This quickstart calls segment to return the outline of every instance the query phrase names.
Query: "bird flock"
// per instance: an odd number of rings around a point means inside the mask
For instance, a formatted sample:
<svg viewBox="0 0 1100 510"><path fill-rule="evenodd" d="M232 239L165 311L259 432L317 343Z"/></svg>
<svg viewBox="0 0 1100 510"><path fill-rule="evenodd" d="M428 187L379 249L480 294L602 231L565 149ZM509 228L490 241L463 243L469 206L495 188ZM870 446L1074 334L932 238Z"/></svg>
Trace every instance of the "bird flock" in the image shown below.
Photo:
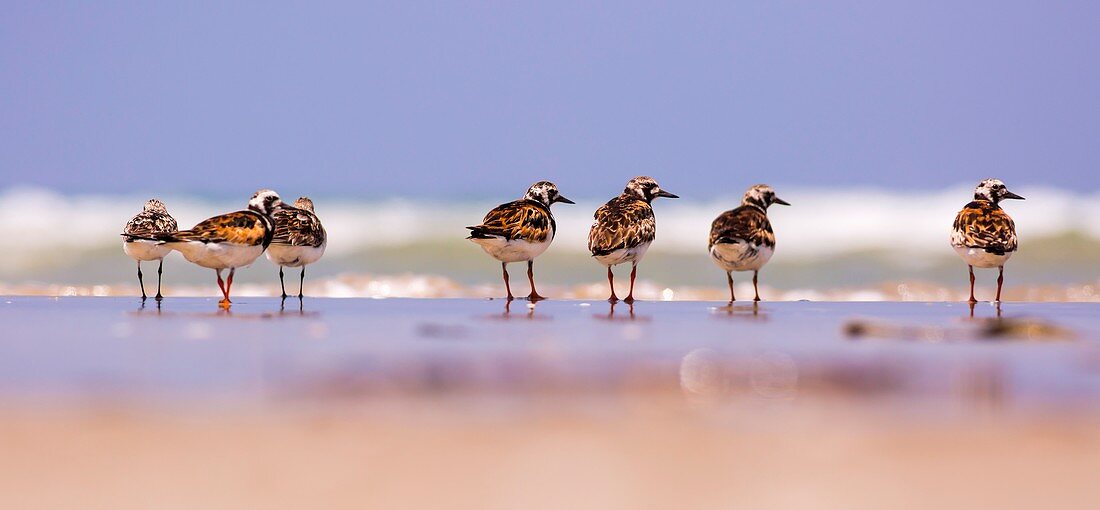
<svg viewBox="0 0 1100 510"><path fill-rule="evenodd" d="M262 254L278 266L283 300L286 296L283 267L301 267L299 298L303 297L305 266L320 259L327 245L327 235L314 210L313 202L307 197L301 197L292 206L284 203L275 191L264 189L256 192L249 201L247 209L211 217L186 230L180 230L162 202L156 199L147 200L142 212L129 221L122 232L124 252L137 261L139 282L143 301L147 297L142 279L141 261L158 261L158 288L156 300L161 301L160 280L164 257L172 250L179 251L189 262L216 271L218 285L223 297L219 304L226 309L231 305L230 294L236 269L249 266ZM227 268L229 272L224 281L221 274Z"/></svg>
<svg viewBox="0 0 1100 510"><path fill-rule="evenodd" d="M284 279L284 267L301 267L298 298L303 298L305 267L323 257L328 238L309 197L301 197L292 205L285 204L276 192L262 188L252 196L246 209L212 217L182 231L161 200L149 199L142 210L127 223L122 234L124 252L136 261L143 300L147 299L140 262L158 261L157 301L163 298L160 287L164 257L175 249L190 262L215 271L223 299L218 303L228 309L235 269L251 265L262 253L278 267L283 300L287 297ZM557 203L574 204L550 181L533 183L521 199L499 205L488 212L480 224L467 227L470 239L500 263L508 301L513 300L507 264L526 261L530 292L526 298L531 301L546 299L535 290L534 260L549 248L558 229L550 206ZM612 266L631 263L629 290L624 302L632 304L637 267L656 238L656 220L652 205L656 198L680 198L662 188L652 177L640 176L630 180L623 191L595 211L587 246L594 260L606 267L611 303L617 302ZM758 274L774 254L776 237L767 214L771 205L791 205L777 196L773 187L761 183L746 190L739 207L720 213L712 223L707 245L711 260L726 273L731 305L735 302L733 272L753 272L754 301L760 301ZM949 243L969 267L971 304L976 303L974 267L999 269L995 302L1000 302L1005 264L1018 248L1014 222L1000 206L1002 199L1024 199L995 178L979 182L972 200L956 215ZM221 273L228 268L229 273L224 281Z"/></svg>

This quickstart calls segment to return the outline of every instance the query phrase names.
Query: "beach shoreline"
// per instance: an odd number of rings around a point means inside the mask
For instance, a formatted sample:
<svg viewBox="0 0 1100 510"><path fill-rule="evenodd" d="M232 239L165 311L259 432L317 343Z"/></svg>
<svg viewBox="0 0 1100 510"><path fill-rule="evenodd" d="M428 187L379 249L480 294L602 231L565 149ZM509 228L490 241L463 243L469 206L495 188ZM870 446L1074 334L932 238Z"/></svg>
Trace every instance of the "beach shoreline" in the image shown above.
<svg viewBox="0 0 1100 510"><path fill-rule="evenodd" d="M338 275L307 279L306 297L331 298L375 298L488 299L503 297L503 285L498 283L464 284L442 275L422 274L381 275L347 273ZM874 284L817 288L776 289L764 283L759 286L765 301L849 301L958 302L967 300L968 288L963 284L950 286L926 281L905 281ZM90 284L73 284L36 282L14 283L0 281L0 296L75 297L116 297L141 296L137 282ZM1010 302L1100 302L1100 280L1068 284L1034 285L1005 285L1004 300ZM636 284L636 297L648 301L729 301L728 289L720 281L712 286L684 285L665 286L641 277ZM543 295L562 300L598 300L608 297L607 281L592 282L568 285L544 283L539 286ZM219 295L215 284L177 284L166 282L163 288L167 297L213 297ZM280 288L277 282L261 283L245 281L234 285L234 295L252 297L279 297ZM753 291L751 281L740 277L734 288L738 296L751 298ZM987 301L995 292L994 286L979 284L975 289L981 301ZM524 293L525 284L516 283L515 292ZM288 291L296 296L297 288L295 283Z"/></svg>

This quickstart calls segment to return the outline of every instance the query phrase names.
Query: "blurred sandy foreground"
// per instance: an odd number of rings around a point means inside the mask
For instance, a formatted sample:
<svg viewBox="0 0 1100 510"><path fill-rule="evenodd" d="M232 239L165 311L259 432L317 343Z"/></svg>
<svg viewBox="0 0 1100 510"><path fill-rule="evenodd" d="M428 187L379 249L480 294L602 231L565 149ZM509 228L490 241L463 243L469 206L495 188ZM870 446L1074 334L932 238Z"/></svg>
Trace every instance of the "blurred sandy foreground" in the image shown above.
<svg viewBox="0 0 1100 510"><path fill-rule="evenodd" d="M887 402L871 406L832 400L801 404L756 402L724 407L659 392L611 396L535 396L522 400L436 396L266 408L198 411L98 406L52 409L6 405L0 415L0 508L109 508L113 509L236 508L671 508L682 509L779 508L1094 508L1100 493L1100 415L1019 414L991 408L929 413Z"/></svg>

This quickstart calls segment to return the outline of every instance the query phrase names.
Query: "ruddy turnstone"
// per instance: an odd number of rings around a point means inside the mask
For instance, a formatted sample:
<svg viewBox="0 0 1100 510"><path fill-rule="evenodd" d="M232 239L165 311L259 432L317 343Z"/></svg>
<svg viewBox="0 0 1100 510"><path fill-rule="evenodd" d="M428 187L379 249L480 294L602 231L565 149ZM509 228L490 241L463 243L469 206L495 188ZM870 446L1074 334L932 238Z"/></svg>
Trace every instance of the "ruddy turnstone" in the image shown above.
<svg viewBox="0 0 1100 510"><path fill-rule="evenodd" d="M790 205L789 203L777 197L772 187L761 184L753 186L746 191L739 207L720 214L712 223L708 246L710 255L715 264L726 271L730 294L730 305L735 301L732 271L753 271L754 301L760 301L758 286L758 272L768 261L774 252L775 238L767 213L768 207L773 204Z"/></svg>
<svg viewBox="0 0 1100 510"><path fill-rule="evenodd" d="M614 277L611 267L624 262L631 262L630 291L625 301L630 304L634 301L633 292L637 266L655 237L655 219L651 204L656 197L679 198L678 196L663 190L652 177L642 176L631 179L622 193L599 208L594 215L594 222L590 230L588 248L596 260L607 267L607 275L611 291L609 301L613 302L618 301L614 288Z"/></svg>
<svg viewBox="0 0 1100 510"><path fill-rule="evenodd" d="M535 302L544 298L537 293L533 277L533 260L547 249L555 236L556 224L550 208L553 203L575 203L560 195L555 183L547 181L541 181L532 185L522 199L497 206L487 214L480 225L467 227L471 232L467 238L481 246L487 254L501 262L508 300L512 300L507 263L526 261L531 290L528 299Z"/></svg>
<svg viewBox="0 0 1100 510"><path fill-rule="evenodd" d="M148 200L145 204L142 212L134 216L125 226L122 235L124 252L130 257L137 261L137 272L143 300L147 298L144 287L141 266L141 261L159 261L157 294L154 298L158 301L162 300L161 287L161 280L163 265L163 258L172 250L159 242L151 239L152 235L175 232L178 228L176 220L169 214L164 203L155 198Z"/></svg>
<svg viewBox="0 0 1100 510"><path fill-rule="evenodd" d="M305 266L319 260L324 253L327 243L327 234L315 212L312 200L307 197L300 197L295 202L293 207L284 205L276 209L273 215L275 230L271 243L266 252L266 257L279 266L279 272L282 298L286 298L283 267L301 267L299 297L303 297L304 278Z"/></svg>
<svg viewBox="0 0 1100 510"><path fill-rule="evenodd" d="M1013 199L1023 200L1024 198L1009 191L1001 180L987 179L980 182L974 193L974 200L965 206L956 216L951 237L951 245L964 261L968 264L970 280L970 303L977 303L974 294L975 277L973 267L986 268L999 268L997 286L996 303L1000 303L1003 280L1004 265L1017 249L1017 238L1013 220L999 205L1000 200Z"/></svg>
<svg viewBox="0 0 1100 510"><path fill-rule="evenodd" d="M190 229L152 236L170 248L180 252L190 262L216 271L218 284L223 294L222 307L228 307L231 303L229 297L236 268L248 266L265 251L271 242L275 232L273 213L282 203L278 194L273 191L264 189L256 192L249 201L247 209L220 215L204 220ZM223 282L221 274L224 269L230 270L227 280Z"/></svg>

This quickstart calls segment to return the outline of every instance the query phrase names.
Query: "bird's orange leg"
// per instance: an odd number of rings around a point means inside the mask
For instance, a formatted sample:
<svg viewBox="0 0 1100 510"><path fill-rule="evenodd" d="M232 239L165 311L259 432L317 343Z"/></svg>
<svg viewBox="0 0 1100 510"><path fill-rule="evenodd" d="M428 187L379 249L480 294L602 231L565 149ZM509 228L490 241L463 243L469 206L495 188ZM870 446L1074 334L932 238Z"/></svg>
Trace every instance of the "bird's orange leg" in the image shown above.
<svg viewBox="0 0 1100 510"><path fill-rule="evenodd" d="M609 282L610 292L610 296L608 299L609 302L614 303L619 300L615 292L614 283L614 275L610 265L607 269L607 277Z"/></svg>
<svg viewBox="0 0 1100 510"><path fill-rule="evenodd" d="M514 298L510 290L509 275L507 269L507 263L502 262L502 266L503 278L506 288L507 296L507 300L512 301Z"/></svg>
<svg viewBox="0 0 1100 510"><path fill-rule="evenodd" d="M219 305L223 306L227 306L229 304L228 293L225 286L225 282L223 281L221 273L222 269L217 269L216 272L218 285L223 295L223 299L219 301Z"/></svg>
<svg viewBox="0 0 1100 510"><path fill-rule="evenodd" d="M754 271L753 279L754 291L755 293L754 302L758 302L761 301L759 294L758 285L758 271Z"/></svg>
<svg viewBox="0 0 1100 510"><path fill-rule="evenodd" d="M972 265L968 265L969 270L970 288L970 292L969 303L977 303L974 294L975 281L975 277Z"/></svg>
<svg viewBox="0 0 1100 510"><path fill-rule="evenodd" d="M635 300L633 296L634 285L635 283L637 263L636 262L632 264L632 269L630 275L630 289L627 298L623 301L631 305Z"/></svg>
<svg viewBox="0 0 1100 510"><path fill-rule="evenodd" d="M999 266L999 275L997 281L997 285L996 302L999 304L1001 301L1001 294L1004 278L1003 274L1004 270L1003 266Z"/></svg>
<svg viewBox="0 0 1100 510"><path fill-rule="evenodd" d="M537 293L533 276L533 260L528 260L528 269L527 273L529 278L531 292L528 297L528 300L533 302L542 300L547 299Z"/></svg>

